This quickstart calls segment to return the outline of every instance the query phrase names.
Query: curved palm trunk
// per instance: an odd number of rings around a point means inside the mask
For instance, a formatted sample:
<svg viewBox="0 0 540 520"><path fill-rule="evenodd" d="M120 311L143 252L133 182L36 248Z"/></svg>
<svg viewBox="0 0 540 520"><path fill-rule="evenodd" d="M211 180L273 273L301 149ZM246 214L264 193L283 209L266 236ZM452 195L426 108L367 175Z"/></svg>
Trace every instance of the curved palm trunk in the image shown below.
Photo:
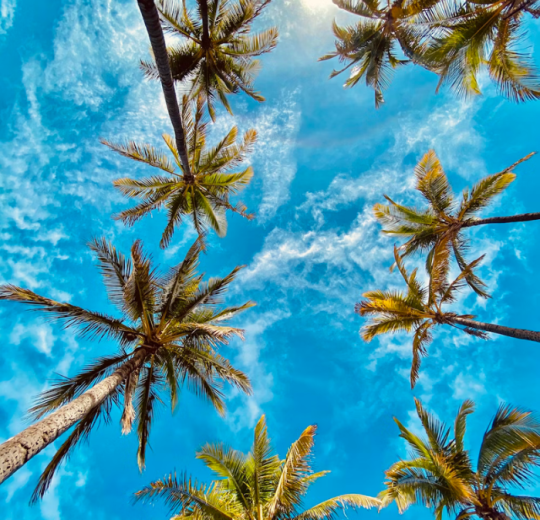
<svg viewBox="0 0 540 520"><path fill-rule="evenodd" d="M184 175L188 181L193 179L190 168L187 147L180 112L173 80L170 69L167 51L164 37L157 9L153 0L137 0L147 31L158 70L168 112L174 130L176 146L184 169Z"/></svg>
<svg viewBox="0 0 540 520"><path fill-rule="evenodd" d="M536 212L504 217L495 217L464 222L462 226L463 228L469 227L487 224L499 224L504 223L523 222L536 220L540 220L540 212Z"/></svg>
<svg viewBox="0 0 540 520"><path fill-rule="evenodd" d="M471 319L458 317L453 317L448 319L451 323L460 324L470 328L494 333L514 338L527 340L531 341L540 342L540 332L521 329L512 328L489 323L479 322Z"/></svg>
<svg viewBox="0 0 540 520"><path fill-rule="evenodd" d="M98 405L120 385L132 371L142 366L146 356L146 351L141 349L132 357L117 369L113 374L97 384L69 403L63 406L48 416L0 445L0 484L25 464L34 456L54 441L67 430L81 419L93 408Z"/></svg>

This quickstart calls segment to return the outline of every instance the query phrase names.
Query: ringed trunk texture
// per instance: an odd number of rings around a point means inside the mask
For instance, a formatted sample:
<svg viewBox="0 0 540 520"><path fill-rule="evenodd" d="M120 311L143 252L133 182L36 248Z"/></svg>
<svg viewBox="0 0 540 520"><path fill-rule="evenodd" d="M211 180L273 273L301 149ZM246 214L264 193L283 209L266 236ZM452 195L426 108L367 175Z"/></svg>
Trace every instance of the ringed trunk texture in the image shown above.
<svg viewBox="0 0 540 520"><path fill-rule="evenodd" d="M143 350L138 350L133 357L120 366L114 373L97 384L69 403L60 408L35 424L30 426L21 432L0 445L0 484L24 465L34 456L46 447L82 418L93 408L98 405L133 371L142 366L147 353Z"/></svg>
<svg viewBox="0 0 540 520"><path fill-rule="evenodd" d="M499 224L540 220L540 211L535 213L529 213L503 217L493 217L484 219L474 220L468 221L463 223L462 227L469 227L487 224Z"/></svg>
<svg viewBox="0 0 540 520"><path fill-rule="evenodd" d="M514 338L527 340L531 341L540 342L540 332L533 331L522 329L512 328L488 323L480 322L466 318L457 317L449 319L453 323L460 324L470 328L494 333Z"/></svg>
<svg viewBox="0 0 540 520"><path fill-rule="evenodd" d="M188 154L179 107L173 80L169 64L167 50L158 12L153 0L137 0L149 38L158 70L168 112L174 130L176 146L183 166L186 179L191 180L193 179L189 164Z"/></svg>

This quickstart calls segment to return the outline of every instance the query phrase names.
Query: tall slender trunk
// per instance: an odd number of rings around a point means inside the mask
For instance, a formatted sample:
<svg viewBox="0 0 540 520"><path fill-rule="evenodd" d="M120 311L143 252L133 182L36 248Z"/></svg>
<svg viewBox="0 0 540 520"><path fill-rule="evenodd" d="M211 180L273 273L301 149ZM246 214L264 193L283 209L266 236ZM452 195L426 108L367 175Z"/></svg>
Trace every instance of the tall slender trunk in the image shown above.
<svg viewBox="0 0 540 520"><path fill-rule="evenodd" d="M98 405L120 385L132 371L142 366L147 353L142 349L135 353L132 357L118 368L113 374L97 384L69 403L63 406L37 423L29 427L0 445L0 484L23 466L34 456L54 441L67 430L86 415L91 409Z"/></svg>
<svg viewBox="0 0 540 520"><path fill-rule="evenodd" d="M207 0L198 0L203 27L202 44L203 49L206 50L208 49L210 43L209 26L208 8L208 4Z"/></svg>
<svg viewBox="0 0 540 520"><path fill-rule="evenodd" d="M463 228L469 227L487 224L499 224L504 223L523 222L536 220L540 220L540 212L532 213L520 214L512 216L500 217L494 217L482 219L466 221L462 225Z"/></svg>
<svg viewBox="0 0 540 520"><path fill-rule="evenodd" d="M470 328L494 333L514 338L527 340L531 341L540 342L540 332L532 331L523 329L519 329L481 322L466 318L457 317L453 317L448 319L449 321L456 324L460 324Z"/></svg>
<svg viewBox="0 0 540 520"><path fill-rule="evenodd" d="M157 9L153 0L137 0L139 8L145 24L158 70L168 112L172 126L174 130L176 146L184 169L184 176L188 181L193 179L189 164L189 158L183 126L172 75L170 69L167 51L164 37Z"/></svg>

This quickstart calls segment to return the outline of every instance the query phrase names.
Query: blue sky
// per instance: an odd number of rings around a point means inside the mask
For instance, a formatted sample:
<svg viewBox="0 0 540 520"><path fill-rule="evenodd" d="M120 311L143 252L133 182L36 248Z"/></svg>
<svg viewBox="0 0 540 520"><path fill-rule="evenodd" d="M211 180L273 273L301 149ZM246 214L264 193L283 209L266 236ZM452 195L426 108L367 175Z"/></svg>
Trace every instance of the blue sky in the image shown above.
<svg viewBox="0 0 540 520"><path fill-rule="evenodd" d="M55 448L46 449L0 488L3 519L166 519L162 507L131 506L131 493L171 470L186 471L202 479L210 477L193 454L205 442L223 441L248 451L254 422L265 412L275 447L281 455L307 425L318 424L314 468L333 472L314 486L306 500L308 505L340 493L375 494L382 489L384 469L405 453L392 416L415 428L413 395L419 397L442 418L450 422L461 400L472 397L478 404L468 432L472 450L500 401L540 410L537 377L540 355L536 344L503 338L486 342L444 330L435 338L415 392L409 390L410 339L398 336L364 344L357 333L363 321L352 311L363 290L399 286L398 274L389 273L393 242L380 234L370 209L385 193L401 201L414 202L411 167L432 147L439 155L456 191L538 149L539 104L515 105L501 98L484 77L484 97L461 102L445 91L435 96L436 76L413 66L400 69L386 95L387 103L376 112L371 91L362 86L344 91L342 77L328 81L333 62L317 63L317 57L332 49L331 19L347 19L326 0L274 0L260 25L277 24L281 33L279 47L264 59L257 86L268 100L261 105L239 96L233 99L235 118L221 113L211 133L216 139L234 124L259 130L259 142L252 158L256 176L242 198L258 217L253 223L231 216L227 238L212 237L202 268L211 275L225 274L238 264L248 265L228 295L231 303L254 299L259 304L236 321L246 329L246 341L233 343L225 352L253 380L254 394L250 399L231 392L224 420L185 390L175 415L162 408L154 425L146 472L137 472L135 435L121 437L118 412L111 425L102 425L60 471L44 501L30 509L30 491ZM158 84L143 81L137 61L148 53L148 42L134 1L78 0L0 0L0 58L3 68L0 89L0 282L16 283L46 295L111 313L86 244L93 236L105 235L125 252L136 237L142 238L157 260L169 264L179 260L194 235L188 227L177 234L171 248L163 253L156 247L164 219L157 215L128 230L109 216L127 205L111 187L111 180L124 175L145 175L145 168L113 154L99 143L100 136L116 141L128 138L157 143L162 132L170 131ZM0 315L4 355L0 357L0 439L6 439L25 426L25 411L55 373L73 374L90 359L116 349L114 343L88 343L20 307L2 303ZM465 293L456 308L479 316L479 320L538 330L538 223L475 229L472 234L474 252L487 254L481 273L488 281L494 298L487 302ZM519 167L517 180L487 215L537 211L539 157ZM430 518L428 512L413 508L405 517ZM540 40L537 27L529 27L532 49ZM392 506L380 514L383 519L399 518ZM360 512L358 518L376 518L377 512Z"/></svg>

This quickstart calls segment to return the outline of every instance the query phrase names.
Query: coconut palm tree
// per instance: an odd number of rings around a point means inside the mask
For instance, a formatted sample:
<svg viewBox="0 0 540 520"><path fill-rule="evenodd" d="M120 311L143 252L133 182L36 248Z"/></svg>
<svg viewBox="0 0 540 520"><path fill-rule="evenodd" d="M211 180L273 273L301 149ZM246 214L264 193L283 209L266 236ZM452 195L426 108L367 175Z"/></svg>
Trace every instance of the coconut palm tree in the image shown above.
<svg viewBox="0 0 540 520"><path fill-rule="evenodd" d="M480 70L486 69L501 94L516 102L540 98L540 78L534 64L532 54L526 51L523 44L525 15L540 16L539 0L472 0L464 3L443 1L445 8L439 10L431 20L432 34L423 54L423 65L439 74L440 80L438 88L443 84L449 84L460 95L467 96L481 93L477 78Z"/></svg>
<svg viewBox="0 0 540 520"><path fill-rule="evenodd" d="M167 49L173 80L180 82L187 81L190 85L190 92L193 97L204 96L211 118L215 119L214 99L218 99L231 114L232 112L226 96L242 91L257 101L264 101L264 97L254 90L253 83L256 74L260 67L259 61L254 58L271 51L277 44L278 32L276 26L255 34L251 34L251 26L271 0L266 0L197 0L197 10L196 15L188 10L184 1L176 0L158 0L158 7L163 27L167 32L181 39ZM141 65L147 76L156 79L160 77L159 63L142 61Z"/></svg>
<svg viewBox="0 0 540 520"><path fill-rule="evenodd" d="M435 152L431 150L422 159L415 168L416 188L427 202L427 208L423 209L400 205L385 195L389 204L375 204L373 213L382 225L384 233L408 239L399 249L403 257L416 252L428 253L426 265L429 270L435 248L446 247L451 249L459 266L463 270L467 264L465 257L468 244L463 235L463 229L489 224L499 224L531 221L540 219L540 212L480 219L476 215L486 207L517 178L513 171L516 166L530 158L534 154L530 154L498 173L484 177L473 186L471 190L464 190L460 202L456 200L447 177ZM470 271L465 280L476 293L484 297L488 296L484 289L486 285Z"/></svg>
<svg viewBox="0 0 540 520"><path fill-rule="evenodd" d="M138 180L127 177L116 180L114 184L125 196L142 200L139 204L114 216L130 226L156 209L166 207L168 222L163 234L160 245L164 248L168 246L176 228L182 221L183 216L190 215L196 230L200 236L204 236L207 226L211 227L221 236L226 234L225 211L230 210L250 219L254 216L247 213L245 205L239 203L234 207L229 200L231 195L237 193L249 183L253 175L253 170L251 166L237 172L229 172L241 163L252 149L257 137L256 131L252 129L246 132L242 143L237 144L237 127L233 127L225 137L214 147L206 147L207 124L203 121L204 109L204 101L202 97L198 98L193 115L192 106L187 96L184 96L182 110L189 157L191 176L187 176L174 142L167 134L163 134L163 138L172 155L173 162L162 152L147 144L139 144L131 141L123 144L114 144L102 139L104 144L124 156L147 164L166 173ZM176 166L181 173L177 173Z"/></svg>
<svg viewBox="0 0 540 520"><path fill-rule="evenodd" d="M160 80L169 117L174 130L175 144L187 178L191 177L187 148L185 140L185 136L174 84L169 65L168 55L162 28L160 22L159 15L154 0L137 0L138 4L150 41L156 65L157 74Z"/></svg>
<svg viewBox="0 0 540 520"><path fill-rule="evenodd" d="M364 77L367 86L375 90L375 104L377 108L384 102L383 92L389 85L394 69L405 64L421 60L425 30L420 30L415 22L420 16L429 17L428 13L438 4L439 0L414 0L407 2L403 0L386 1L372 0L333 0L334 4L346 11L362 17L355 25L339 26L334 20L333 31L336 39L336 50L323 56L319 60L327 60L337 57L339 61L347 65L340 70L334 70L330 77L334 77L353 67L349 77L343 86L352 88ZM398 58L395 47L399 47L407 59Z"/></svg>
<svg viewBox="0 0 540 520"><path fill-rule="evenodd" d="M65 328L76 328L81 335L93 339L108 338L118 342L121 351L96 359L74 376L61 378L39 397L31 412L39 421L0 445L0 483L6 479L38 453L72 427L72 431L57 451L42 475L34 494L34 500L43 495L60 463L69 456L75 446L89 435L101 419L109 420L112 408L123 402L122 433L128 433L135 422L139 439L138 464L143 469L150 430L162 390L168 388L172 408L176 406L178 386L184 383L198 395L205 398L222 414L225 409L222 383L227 382L248 393L251 387L247 376L235 368L217 350L235 336L242 337L242 330L228 326L224 322L254 304L250 302L238 307L217 308L221 297L240 269L236 268L224 278L212 278L205 283L196 272L202 245L200 239L191 247L183 261L163 274L158 273L138 240L132 245L130 258L126 258L103 238L89 245L97 257L110 300L121 311L121 317L117 318L44 297L29 290L11 285L0 286L0 299L24 303L62 322Z"/></svg>
<svg viewBox="0 0 540 520"><path fill-rule="evenodd" d="M370 319L362 330L362 338L368 342L378 335L403 331L414 332L412 346L411 387L414 387L418 377L422 357L427 355L427 346L432 342L432 330L439 325L446 325L454 327L470 335L488 339L487 331L509 337L540 342L540 332L512 328L494 324L476 321L473 314L458 314L444 309L445 305L453 303L459 291L465 287L467 278L484 257L481 257L467 265L453 282L448 281L449 261L449 251L446 247L435 248L430 274L429 284L423 288L418 280L416 268L410 275L406 269L396 247L394 254L397 267L407 286L406 292L392 291L371 291L363 294L364 300L356 305L355 311L362 316L366 316Z"/></svg>
<svg viewBox="0 0 540 520"><path fill-rule="evenodd" d="M292 444L283 460L273 453L263 415L255 427L253 447L247 455L222 444L207 444L197 453L197 457L214 473L216 480L206 485L186 476L180 478L173 474L154 482L136 494L137 500L148 501L159 498L169 505L175 518L187 518L211 520L278 520L282 519L299 520L320 520L333 518L338 509L345 510L347 506L354 508L368 508L380 506L378 499L356 494L345 494L327 500L306 510L301 511L301 502L309 487L314 481L326 475L329 471L313 472L309 463L316 430L316 426L310 426L304 430L298 440Z"/></svg>
<svg viewBox="0 0 540 520"><path fill-rule="evenodd" d="M395 419L402 436L411 452L411 459L395 462L386 472L386 489L379 495L385 507L394 501L402 513L412 504L421 504L432 509L436 520L442 520L444 510L451 517L460 520L476 517L485 520L521 520L540 519L540 497L515 495L515 489L534 485L539 481L535 471L540 465L540 422L531 412L501 404L482 439L475 469L470 455L464 444L467 416L474 411L474 403L469 400L463 402L456 416L453 431L431 414L427 412L419 401L415 399L417 412L426 436L422 439Z"/></svg>

